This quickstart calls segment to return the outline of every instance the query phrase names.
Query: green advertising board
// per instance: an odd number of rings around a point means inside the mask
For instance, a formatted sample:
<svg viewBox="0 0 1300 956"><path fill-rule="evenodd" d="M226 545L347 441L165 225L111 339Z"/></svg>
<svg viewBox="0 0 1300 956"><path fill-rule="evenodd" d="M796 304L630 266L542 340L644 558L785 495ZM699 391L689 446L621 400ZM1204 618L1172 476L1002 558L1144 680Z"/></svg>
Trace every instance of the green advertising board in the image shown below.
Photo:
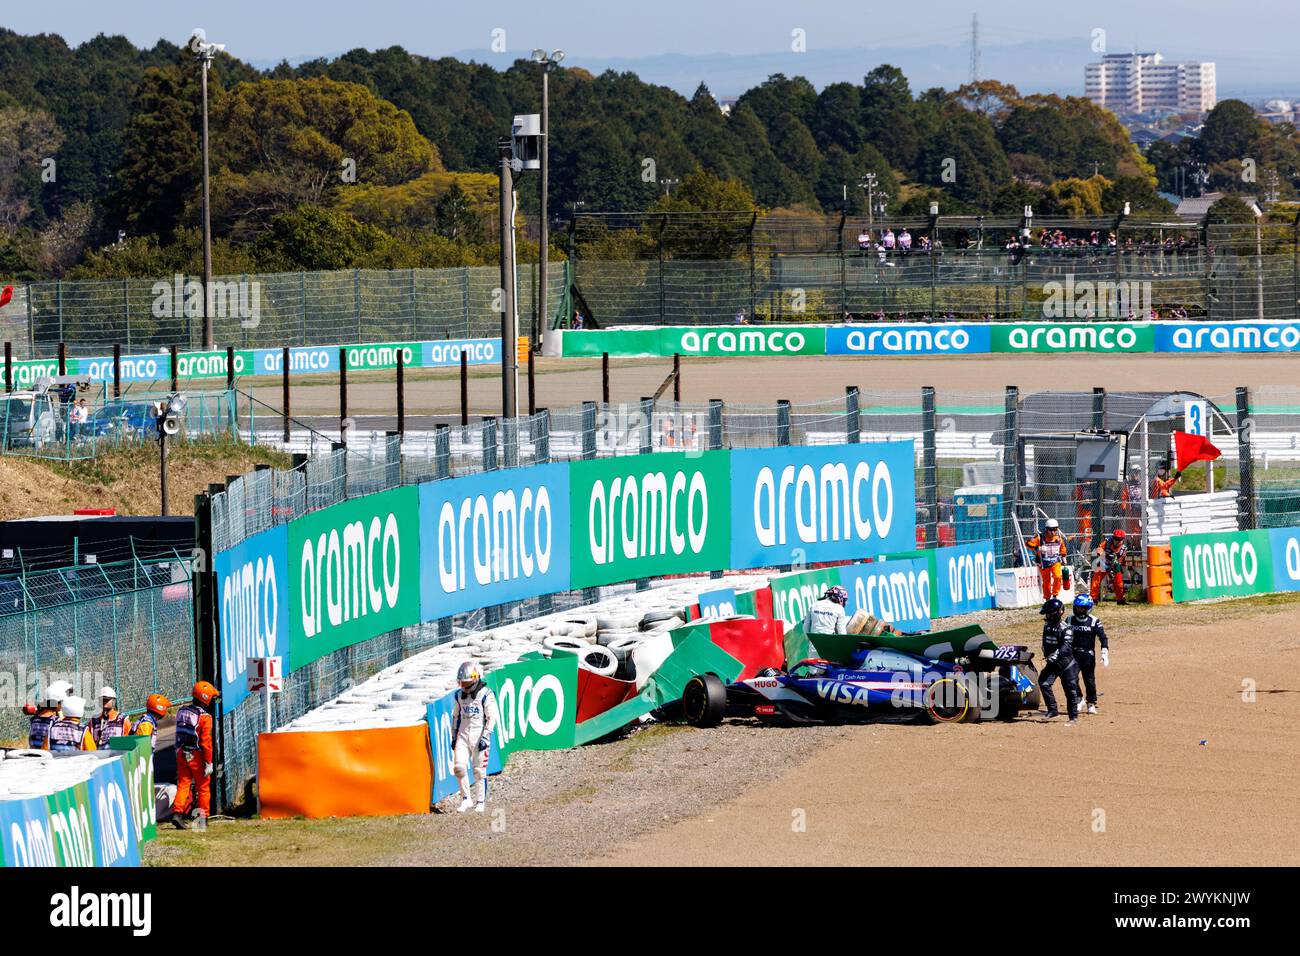
<svg viewBox="0 0 1300 956"><path fill-rule="evenodd" d="M152 737L134 736L118 737L109 739L109 748L114 751L120 751L127 791L136 825L134 830L139 836L140 848L143 853L143 844L156 838L156 804L154 799L153 744Z"/></svg>
<svg viewBox="0 0 1300 956"><path fill-rule="evenodd" d="M676 452L572 462L570 466L571 586L577 588L635 579L728 568L730 551L730 470L727 450L698 453Z"/></svg>
<svg viewBox="0 0 1300 956"><path fill-rule="evenodd" d="M56 866L93 867L97 865L96 845L93 827L89 783L79 783L47 796L46 800L53 839Z"/></svg>
<svg viewBox="0 0 1300 956"><path fill-rule="evenodd" d="M820 326L760 326L736 325L735 326L690 328L668 327L662 329L661 355L735 356L750 357L797 355L824 355L826 350L826 329Z"/></svg>
<svg viewBox="0 0 1300 956"><path fill-rule="evenodd" d="M577 702L578 661L577 656L566 654L547 659L533 659L506 665L490 672L486 679L497 700L501 712L496 733L502 760L511 753L520 750L566 749L575 745Z"/></svg>
<svg viewBox="0 0 1300 956"><path fill-rule="evenodd" d="M599 356L606 353L623 357L658 357L664 355L661 339L661 329L623 329L570 332L561 332L562 357L586 357Z"/></svg>
<svg viewBox="0 0 1300 956"><path fill-rule="evenodd" d="M417 486L407 486L353 499L305 515L288 525L290 665L294 671L332 651L420 621L420 548Z"/></svg>
<svg viewBox="0 0 1300 956"><path fill-rule="evenodd" d="M788 662L796 662L805 658L817 656L817 651L804 632L803 625L808 609L832 586L840 583L839 568L829 567L810 571L796 572L770 578L772 597L773 616L784 623L785 631L785 654Z"/></svg>
<svg viewBox="0 0 1300 956"><path fill-rule="evenodd" d="M1182 535L1173 537L1171 543L1173 599L1177 602L1268 593L1273 590L1273 558L1269 532L1262 530Z"/></svg>
<svg viewBox="0 0 1300 956"><path fill-rule="evenodd" d="M1040 323L994 323L990 328L992 353L1069 353L1086 352L1109 353L1150 353L1155 351L1155 328L1149 323L1103 322L1044 322Z"/></svg>

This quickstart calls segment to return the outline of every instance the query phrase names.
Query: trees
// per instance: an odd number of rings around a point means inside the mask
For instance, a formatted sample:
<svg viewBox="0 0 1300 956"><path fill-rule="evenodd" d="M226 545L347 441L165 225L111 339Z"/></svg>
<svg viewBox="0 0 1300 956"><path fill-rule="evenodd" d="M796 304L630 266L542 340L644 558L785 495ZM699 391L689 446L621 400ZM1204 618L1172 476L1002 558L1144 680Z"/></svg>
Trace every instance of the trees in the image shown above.
<svg viewBox="0 0 1300 956"><path fill-rule="evenodd" d="M921 149L917 162L919 180L940 187L957 198L987 209L999 191L1011 178L1010 164L997 140L991 123L982 115L953 108L944 118L937 132Z"/></svg>
<svg viewBox="0 0 1300 956"><path fill-rule="evenodd" d="M50 114L43 111L11 107L0 110L0 230L11 236L40 208L42 161L52 156L64 139Z"/></svg>
<svg viewBox="0 0 1300 956"><path fill-rule="evenodd" d="M1263 131L1265 124L1255 115L1254 110L1242 101L1229 99L1219 102L1207 116L1198 138L1196 151L1199 159L1208 165L1258 157L1264 140Z"/></svg>
<svg viewBox="0 0 1300 956"><path fill-rule="evenodd" d="M864 79L861 95L861 124L866 140L883 154L892 167L910 172L914 171L920 145L909 84L901 69L888 65L881 65L872 70Z"/></svg>

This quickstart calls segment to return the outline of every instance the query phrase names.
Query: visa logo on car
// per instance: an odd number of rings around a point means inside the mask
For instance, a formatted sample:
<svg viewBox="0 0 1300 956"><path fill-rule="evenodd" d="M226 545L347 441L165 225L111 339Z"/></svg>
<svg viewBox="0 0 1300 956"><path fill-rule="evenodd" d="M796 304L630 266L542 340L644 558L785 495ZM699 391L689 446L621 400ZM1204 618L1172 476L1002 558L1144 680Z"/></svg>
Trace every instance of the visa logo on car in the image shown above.
<svg viewBox="0 0 1300 956"><path fill-rule="evenodd" d="M864 705L869 703L869 690L837 681L819 680L814 683L818 695L832 703L860 704Z"/></svg>

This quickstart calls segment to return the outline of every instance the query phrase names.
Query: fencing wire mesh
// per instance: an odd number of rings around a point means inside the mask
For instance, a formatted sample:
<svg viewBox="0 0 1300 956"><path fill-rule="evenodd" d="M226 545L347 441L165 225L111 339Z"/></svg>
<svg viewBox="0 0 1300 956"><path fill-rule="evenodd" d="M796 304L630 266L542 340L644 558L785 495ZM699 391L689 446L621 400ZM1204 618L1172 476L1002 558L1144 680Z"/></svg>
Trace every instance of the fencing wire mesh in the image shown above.
<svg viewBox="0 0 1300 956"><path fill-rule="evenodd" d="M221 343L246 348L485 337L500 333L500 270L494 266L437 269L355 270L222 276L213 278L214 339ZM203 300L201 279L189 275L144 279L37 282L15 286L12 302L0 309L0 335L13 344L15 359L53 356L63 341L72 355L107 355L118 344L126 354L153 352L176 345L183 351L203 348ZM543 329L551 323L536 315L537 266L520 262L517 268L517 301L522 331L536 318ZM548 266L548 302L559 303L565 290L565 264L559 261Z"/></svg>
<svg viewBox="0 0 1300 956"><path fill-rule="evenodd" d="M93 701L106 683L117 689L120 709L133 714L142 711L147 694L160 691L176 703L188 700L195 672L190 560L178 555L168 560L130 560L111 565L84 565L0 578L0 673L9 678L16 699L0 709L0 740L26 744L26 720L20 709L24 701L35 701L53 679L67 679L78 695Z"/></svg>

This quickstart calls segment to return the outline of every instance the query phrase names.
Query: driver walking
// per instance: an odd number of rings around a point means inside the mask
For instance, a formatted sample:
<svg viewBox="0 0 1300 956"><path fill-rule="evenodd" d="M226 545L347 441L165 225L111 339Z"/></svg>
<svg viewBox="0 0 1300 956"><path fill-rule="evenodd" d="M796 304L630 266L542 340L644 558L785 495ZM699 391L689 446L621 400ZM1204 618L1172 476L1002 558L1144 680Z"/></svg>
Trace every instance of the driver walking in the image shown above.
<svg viewBox="0 0 1300 956"><path fill-rule="evenodd" d="M1101 622L1091 612L1095 602L1087 595L1080 594L1073 600L1073 614L1068 624L1072 634L1073 655L1084 684L1088 714L1096 714L1098 699L1096 679L1097 644L1100 643L1100 658L1103 667L1108 667L1109 661L1108 638Z"/></svg>
<svg viewBox="0 0 1300 956"><path fill-rule="evenodd" d="M489 758L490 740L499 718L499 709L496 697L483 680L480 666L475 661L466 661L459 666L457 677L459 688L455 694L452 714L453 770L458 782L461 801L457 812L464 812L472 807L477 812L484 812L487 789L487 766ZM473 766L475 797L471 799L467 771Z"/></svg>
<svg viewBox="0 0 1300 956"><path fill-rule="evenodd" d="M1040 692L1047 711L1045 717L1048 721L1060 715L1052 686L1059 676L1067 698L1068 725L1075 725L1078 716L1079 698L1077 686L1078 668L1073 655L1073 634L1071 625L1063 621L1065 606L1058 598L1049 598L1039 611L1045 618L1042 636L1042 649L1045 659L1045 664L1039 676Z"/></svg>

